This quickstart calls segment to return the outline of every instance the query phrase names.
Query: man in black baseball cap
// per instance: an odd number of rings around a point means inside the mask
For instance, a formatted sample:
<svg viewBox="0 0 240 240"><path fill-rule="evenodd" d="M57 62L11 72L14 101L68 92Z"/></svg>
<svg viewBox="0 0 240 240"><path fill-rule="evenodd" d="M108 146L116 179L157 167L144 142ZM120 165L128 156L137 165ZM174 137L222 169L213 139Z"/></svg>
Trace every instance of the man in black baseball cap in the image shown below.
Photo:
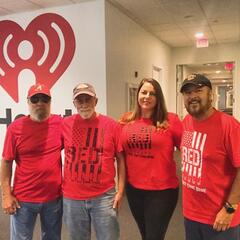
<svg viewBox="0 0 240 240"><path fill-rule="evenodd" d="M213 106L212 105L212 85L209 79L203 75L193 73L195 74L190 74L183 82L180 91L182 93L185 107L189 114L193 116L199 120L201 119L201 120L208 117L214 110Z"/></svg>
<svg viewBox="0 0 240 240"><path fill-rule="evenodd" d="M197 87L201 87L206 86L210 88L211 89L212 89L212 85L209 79L203 75L199 74L191 74L183 81L180 91L182 94L189 86L194 85Z"/></svg>
<svg viewBox="0 0 240 240"><path fill-rule="evenodd" d="M198 239L205 240L220 240L224 239L239 240L240 223L240 149L237 144L240 140L240 124L235 118L214 108L213 103L213 95L212 86L210 80L201 74L190 74L183 82L180 90L182 94L185 107L188 113L183 120L183 132L181 145L182 179L182 191L184 223L185 228L186 240L194 240Z"/></svg>

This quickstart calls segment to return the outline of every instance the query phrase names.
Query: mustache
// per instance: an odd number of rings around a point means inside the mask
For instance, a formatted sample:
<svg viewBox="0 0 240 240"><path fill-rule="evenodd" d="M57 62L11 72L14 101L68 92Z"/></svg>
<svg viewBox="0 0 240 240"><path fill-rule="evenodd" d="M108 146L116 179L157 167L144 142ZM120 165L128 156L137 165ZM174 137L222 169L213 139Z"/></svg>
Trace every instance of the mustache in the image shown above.
<svg viewBox="0 0 240 240"><path fill-rule="evenodd" d="M190 104L198 102L196 103L199 103L202 101L200 99L191 99L188 103Z"/></svg>

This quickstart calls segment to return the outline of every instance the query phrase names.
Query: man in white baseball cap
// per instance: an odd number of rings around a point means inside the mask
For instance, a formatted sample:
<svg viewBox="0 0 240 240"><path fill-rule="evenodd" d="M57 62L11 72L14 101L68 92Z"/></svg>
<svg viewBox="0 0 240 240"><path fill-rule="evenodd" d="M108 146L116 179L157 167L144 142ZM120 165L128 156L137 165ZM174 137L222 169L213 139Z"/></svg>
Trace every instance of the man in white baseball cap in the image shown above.
<svg viewBox="0 0 240 240"><path fill-rule="evenodd" d="M78 113L64 119L63 124L63 133L65 156L63 190L64 198L64 218L69 234L71 240L91 240L91 225L93 225L98 240L119 240L119 225L117 219L117 211L120 205L123 195L125 180L125 165L122 150L118 143L121 129L118 123L109 117L96 112L95 108L98 101L94 87L87 83L79 83L73 90L73 101ZM117 160L117 193L115 189L115 156Z"/></svg>

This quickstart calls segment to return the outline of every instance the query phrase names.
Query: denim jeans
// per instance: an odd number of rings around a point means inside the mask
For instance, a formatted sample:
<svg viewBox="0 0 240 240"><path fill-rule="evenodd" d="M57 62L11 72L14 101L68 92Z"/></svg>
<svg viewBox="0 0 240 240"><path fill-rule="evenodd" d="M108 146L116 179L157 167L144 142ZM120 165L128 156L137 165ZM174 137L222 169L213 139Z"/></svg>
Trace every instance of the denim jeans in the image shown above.
<svg viewBox="0 0 240 240"><path fill-rule="evenodd" d="M212 225L205 224L190 220L186 218L184 218L185 231L186 235L185 239L188 240L240 240L240 226L232 227L225 231L218 231L214 230Z"/></svg>
<svg viewBox="0 0 240 240"><path fill-rule="evenodd" d="M11 240L31 240L33 236L33 233L36 220L38 214L40 215L41 229L41 240L61 240L62 214L62 198L58 199L50 202L40 203L36 203L20 202L21 209L20 207L15 215L11 215L11 230L10 234L11 236Z"/></svg>
<svg viewBox="0 0 240 240"><path fill-rule="evenodd" d="M67 227L69 234L71 240L91 240L91 225L92 225L96 233L97 240L119 240L119 227L117 219L117 214L115 209L113 209L113 201L115 194L115 190L111 188L111 190L97 197L91 199L85 200L74 200L66 198L63 199L63 211L64 221Z"/></svg>

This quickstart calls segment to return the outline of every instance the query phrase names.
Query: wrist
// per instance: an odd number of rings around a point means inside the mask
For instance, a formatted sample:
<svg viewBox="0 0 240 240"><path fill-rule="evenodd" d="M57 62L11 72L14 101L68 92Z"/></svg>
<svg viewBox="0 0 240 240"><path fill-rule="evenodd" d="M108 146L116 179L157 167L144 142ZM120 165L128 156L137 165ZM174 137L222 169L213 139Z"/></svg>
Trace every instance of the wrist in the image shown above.
<svg viewBox="0 0 240 240"><path fill-rule="evenodd" d="M224 207L227 213L231 214L235 212L237 210L238 206L238 204L233 204L227 201L224 203Z"/></svg>
<svg viewBox="0 0 240 240"><path fill-rule="evenodd" d="M117 193L119 195L123 195L124 191L118 190Z"/></svg>
<svg viewBox="0 0 240 240"><path fill-rule="evenodd" d="M6 193L2 192L2 197L3 199L8 198L12 195L10 191L10 193L8 192L4 192Z"/></svg>

